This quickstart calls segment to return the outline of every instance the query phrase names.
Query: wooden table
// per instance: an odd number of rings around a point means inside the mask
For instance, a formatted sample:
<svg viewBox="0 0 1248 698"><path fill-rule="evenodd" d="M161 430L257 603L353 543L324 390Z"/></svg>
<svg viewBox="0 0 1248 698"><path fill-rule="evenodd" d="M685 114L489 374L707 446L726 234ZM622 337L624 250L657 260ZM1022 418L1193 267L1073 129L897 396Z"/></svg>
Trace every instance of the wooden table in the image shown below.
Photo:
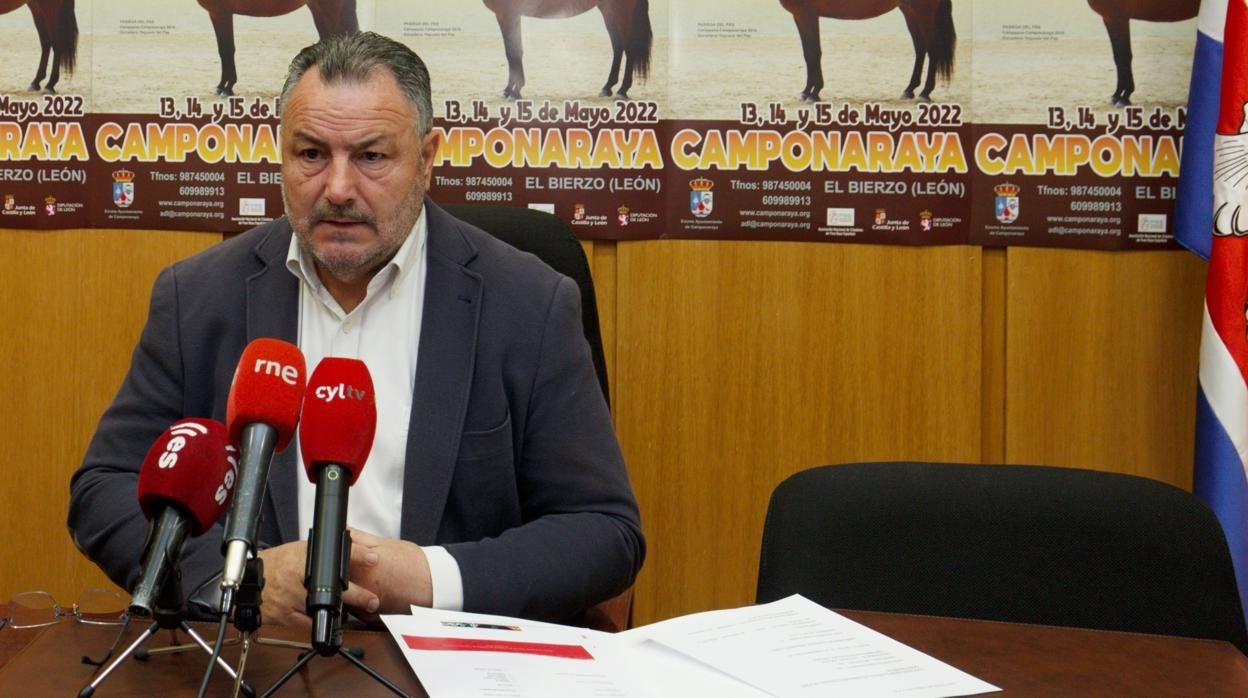
<svg viewBox="0 0 1248 698"><path fill-rule="evenodd" d="M1006 696L1248 696L1248 659L1227 642L1007 623L843 610L847 616L1003 689ZM111 641L116 630L66 620L49 628L25 630L0 629L0 696L74 695L91 681L93 668L79 662L81 654L100 655ZM208 655L198 651L158 656L144 662L126 660L97 690L94 696L194 696ZM344 658L319 656L278 691L276 696L392 696ZM413 696L426 696L387 632L347 631L346 643L366 649L365 661ZM244 675L259 692L272 684L298 658L295 650L264 646L253 649ZM307 632L265 627L260 636L307 641ZM210 695L227 696L232 685L218 668ZM170 643L167 630L147 640L149 649ZM227 647L222 654L231 664L237 659L237 647ZM195 625L204 638L214 637L213 626ZM128 635L135 638L146 625L135 622Z"/></svg>
<svg viewBox="0 0 1248 698"><path fill-rule="evenodd" d="M0 696L73 696L92 681L96 668L80 662L83 655L101 657L116 636L117 627L91 626L68 619L48 628L12 631L8 627L0 631ZM192 651L153 656L145 661L126 659L97 687L94 697L195 696L209 655L197 647ZM274 696L394 696L346 659L337 656L315 657L280 689ZM365 649L363 661L414 697L426 695L387 632L348 631L346 644ZM260 693L270 686L300 658L301 650L253 643L243 677ZM264 627L259 637L308 642L308 630ZM169 630L161 630L143 644L149 650L190 641L180 630L174 639ZM231 696L232 679L219 667L214 670L209 696ZM151 624L134 620L118 653ZM194 623L195 630L209 643L216 637L216 624ZM238 665L239 645L229 645L220 654L232 666ZM226 638L237 635L231 627Z"/></svg>
<svg viewBox="0 0 1248 698"><path fill-rule="evenodd" d="M1048 626L844 610L842 614L914 648L999 687L1009 696L1181 696L1185 697L1248 696L1248 659L1229 642Z"/></svg>

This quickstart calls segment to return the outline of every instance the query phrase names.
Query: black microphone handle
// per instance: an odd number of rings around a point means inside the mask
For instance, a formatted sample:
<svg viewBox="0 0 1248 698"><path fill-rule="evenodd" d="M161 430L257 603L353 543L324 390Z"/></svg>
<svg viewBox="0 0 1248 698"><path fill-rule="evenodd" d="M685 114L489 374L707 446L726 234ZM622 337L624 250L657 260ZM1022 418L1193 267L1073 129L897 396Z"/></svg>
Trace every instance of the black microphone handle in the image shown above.
<svg viewBox="0 0 1248 698"><path fill-rule="evenodd" d="M150 525L141 563L141 575L133 590L129 612L138 617L147 618L153 615L162 591L165 587L168 575L172 572L177 576L182 547L190 528L190 518L174 505L165 505Z"/></svg>
<svg viewBox="0 0 1248 698"><path fill-rule="evenodd" d="M309 543L305 580L307 593L306 610L313 622L312 645L321 654L334 653L341 645L341 622L342 594L347 584L350 555L350 535L346 528L350 472L341 466L334 464L318 465L313 525L308 538Z"/></svg>
<svg viewBox="0 0 1248 698"><path fill-rule="evenodd" d="M260 423L251 423L242 428L238 476L229 515L226 520L223 538L223 547L231 541L245 541L253 553L259 526L261 511L266 490L269 469L276 446L277 430L268 424Z"/></svg>

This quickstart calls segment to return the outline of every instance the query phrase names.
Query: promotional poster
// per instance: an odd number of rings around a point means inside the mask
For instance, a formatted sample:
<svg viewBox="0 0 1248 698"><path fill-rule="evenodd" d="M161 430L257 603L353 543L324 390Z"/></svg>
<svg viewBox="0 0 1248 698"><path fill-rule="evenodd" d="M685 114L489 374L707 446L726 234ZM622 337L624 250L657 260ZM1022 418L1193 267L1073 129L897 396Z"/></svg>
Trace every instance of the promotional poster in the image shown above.
<svg viewBox="0 0 1248 698"><path fill-rule="evenodd" d="M956 26L970 26L970 3L906 2L854 3L687 0L674 6L671 90L674 119L668 180L682 195L669 197L669 236L750 239L822 240L918 244L965 242L969 212L969 169L966 148L966 109L971 97L967 41L958 40ZM916 37L922 37L924 65L916 70Z"/></svg>
<svg viewBox="0 0 1248 698"><path fill-rule="evenodd" d="M1131 3L1097 3L1137 8L1133 15L1100 15L1086 3L1036 3L1019 0L974 3L973 121L975 130L972 243L996 246L1017 244L1102 249L1150 249L1174 247L1172 217L1194 43L1197 0L1172 0Z"/></svg>
<svg viewBox="0 0 1248 698"><path fill-rule="evenodd" d="M1102 249L1154 249L1172 246L1172 209L1195 31L1196 0L1139 4L1131 16L1101 16L1087 2L1031 3L1020 0L473 0L453 3L424 0L257 1L235 16L230 2L158 3L142 0L34 0L0 4L0 33L8 57L0 71L0 226L36 229L80 227L240 231L281 215L279 94L290 58L321 35L369 29L397 39L421 55L431 72L434 127L441 137L430 194L441 202L532 207L563 217L582 239L684 238L922 244L1034 245ZM42 35L49 56L41 74Z"/></svg>

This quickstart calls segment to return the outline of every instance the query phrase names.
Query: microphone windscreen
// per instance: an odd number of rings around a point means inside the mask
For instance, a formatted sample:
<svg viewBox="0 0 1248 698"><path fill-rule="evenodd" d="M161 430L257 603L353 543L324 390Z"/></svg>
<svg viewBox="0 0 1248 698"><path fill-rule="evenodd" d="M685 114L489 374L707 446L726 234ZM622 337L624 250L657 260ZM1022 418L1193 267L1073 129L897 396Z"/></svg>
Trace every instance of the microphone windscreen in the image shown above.
<svg viewBox="0 0 1248 698"><path fill-rule="evenodd" d="M354 484L363 468L372 446L376 425L376 406L371 376L364 362L356 359L326 356L317 366L310 377L299 428L300 448L306 473L315 483L318 465L333 464L341 466L350 472L350 485Z"/></svg>
<svg viewBox="0 0 1248 698"><path fill-rule="evenodd" d="M271 338L259 338L249 343L243 352L236 369L227 402L226 422L231 442L236 444L242 442L242 429L251 424L266 424L277 431L276 450L283 451L294 436L299 417L306 381L306 365L301 351L294 344Z"/></svg>
<svg viewBox="0 0 1248 698"><path fill-rule="evenodd" d="M228 433L223 423L209 419L184 419L173 424L155 440L144 459L139 476L137 490L140 507L149 520L158 515L163 505L174 504L191 516L191 536L199 536L219 519L230 503L237 474L236 450L229 444Z"/></svg>

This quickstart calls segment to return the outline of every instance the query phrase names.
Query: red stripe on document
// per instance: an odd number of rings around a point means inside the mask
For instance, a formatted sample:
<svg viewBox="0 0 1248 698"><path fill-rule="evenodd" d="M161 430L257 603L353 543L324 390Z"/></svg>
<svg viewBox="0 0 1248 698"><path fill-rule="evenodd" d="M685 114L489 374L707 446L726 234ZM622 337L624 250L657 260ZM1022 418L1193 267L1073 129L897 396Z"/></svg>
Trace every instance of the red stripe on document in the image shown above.
<svg viewBox="0 0 1248 698"><path fill-rule="evenodd" d="M572 659L593 659L592 655L582 646L541 643L442 637L433 637L402 635L403 639L409 648L415 650L500 652L536 655Z"/></svg>

